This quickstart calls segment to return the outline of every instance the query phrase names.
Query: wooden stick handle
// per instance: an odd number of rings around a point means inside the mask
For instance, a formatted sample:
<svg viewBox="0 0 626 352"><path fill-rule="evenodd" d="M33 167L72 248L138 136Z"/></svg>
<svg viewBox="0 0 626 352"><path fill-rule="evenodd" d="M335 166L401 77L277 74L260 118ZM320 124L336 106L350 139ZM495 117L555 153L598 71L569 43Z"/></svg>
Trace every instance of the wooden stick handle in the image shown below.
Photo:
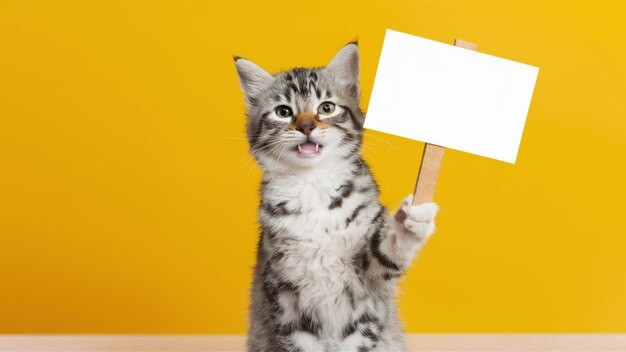
<svg viewBox="0 0 626 352"><path fill-rule="evenodd" d="M477 44L476 44L458 39L455 39L454 44L455 46L471 50L476 50L477 46Z"/></svg>
<svg viewBox="0 0 626 352"><path fill-rule="evenodd" d="M428 202L432 202L441 165L445 149L446 148L437 145L426 143L424 147L423 153L417 180L414 192L413 204L417 205Z"/></svg>
<svg viewBox="0 0 626 352"><path fill-rule="evenodd" d="M424 147L421 163L415 187L413 203L415 205L433 201L434 194L445 148L437 145L426 143ZM454 45L460 47L471 50L476 50L477 46L476 44L457 39L455 39Z"/></svg>

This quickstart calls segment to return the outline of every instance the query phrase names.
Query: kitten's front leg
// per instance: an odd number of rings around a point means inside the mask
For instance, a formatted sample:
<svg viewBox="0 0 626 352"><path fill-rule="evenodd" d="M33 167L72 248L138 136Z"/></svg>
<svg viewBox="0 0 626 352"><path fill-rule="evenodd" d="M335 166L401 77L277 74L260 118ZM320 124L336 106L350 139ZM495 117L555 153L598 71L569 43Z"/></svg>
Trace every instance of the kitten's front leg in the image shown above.
<svg viewBox="0 0 626 352"><path fill-rule="evenodd" d="M270 305L270 313L274 321L276 328L276 332L275 339L278 344L274 350L264 352L313 352L324 351L324 345L322 339L320 338L321 326L315 316L306 312L302 312L299 308L299 298L300 300L299 288L295 285L286 281L277 280L274 278L266 278L264 287L264 291Z"/></svg>
<svg viewBox="0 0 626 352"><path fill-rule="evenodd" d="M409 195L405 198L396 212L388 221L384 229L374 233L370 241L369 254L374 265L370 266L366 273L372 276L378 276L387 279L399 277L410 264L418 251L434 231L435 227L435 216L439 207L433 203L426 203L419 205L412 205L413 196Z"/></svg>

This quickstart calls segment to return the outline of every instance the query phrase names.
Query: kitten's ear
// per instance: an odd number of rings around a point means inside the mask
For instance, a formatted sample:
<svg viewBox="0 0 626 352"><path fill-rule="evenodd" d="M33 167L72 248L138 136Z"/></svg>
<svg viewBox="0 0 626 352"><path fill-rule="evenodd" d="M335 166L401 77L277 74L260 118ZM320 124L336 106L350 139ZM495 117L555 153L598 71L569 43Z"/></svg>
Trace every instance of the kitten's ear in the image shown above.
<svg viewBox="0 0 626 352"><path fill-rule="evenodd" d="M240 57L234 57L239 80L240 86L244 93L246 100L246 104L250 103L251 98L255 97L269 86L273 80L273 76L251 61Z"/></svg>
<svg viewBox="0 0 626 352"><path fill-rule="evenodd" d="M358 86L359 76L359 68L360 64L359 61L358 46L357 42L351 42L344 46L335 56L327 66L327 68L332 74L335 77L342 83L349 85L354 85Z"/></svg>

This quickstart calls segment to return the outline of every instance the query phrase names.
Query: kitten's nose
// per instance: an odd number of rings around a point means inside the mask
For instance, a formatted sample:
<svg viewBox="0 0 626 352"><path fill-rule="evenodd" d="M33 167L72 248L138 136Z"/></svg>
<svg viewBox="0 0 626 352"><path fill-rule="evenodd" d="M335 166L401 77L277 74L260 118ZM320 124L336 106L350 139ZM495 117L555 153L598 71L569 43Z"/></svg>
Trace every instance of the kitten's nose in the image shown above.
<svg viewBox="0 0 626 352"><path fill-rule="evenodd" d="M306 120L300 121L297 125L296 130L301 132L308 136L316 127L313 121L308 119Z"/></svg>
<svg viewBox="0 0 626 352"><path fill-rule="evenodd" d="M292 126L294 128L298 131L308 136L316 127L316 118L314 114L308 111L307 112L303 112L297 115L295 120Z"/></svg>

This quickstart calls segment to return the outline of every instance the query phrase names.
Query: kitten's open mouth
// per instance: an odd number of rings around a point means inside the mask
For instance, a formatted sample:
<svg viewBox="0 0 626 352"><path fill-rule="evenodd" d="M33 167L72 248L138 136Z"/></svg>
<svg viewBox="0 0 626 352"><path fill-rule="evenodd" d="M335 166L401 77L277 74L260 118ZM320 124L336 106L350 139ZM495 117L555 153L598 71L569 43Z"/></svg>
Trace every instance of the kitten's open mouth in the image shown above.
<svg viewBox="0 0 626 352"><path fill-rule="evenodd" d="M294 151L298 153L299 156L306 157L313 157L319 155L321 150L323 146L316 143L311 142L308 142L297 145L294 149Z"/></svg>

